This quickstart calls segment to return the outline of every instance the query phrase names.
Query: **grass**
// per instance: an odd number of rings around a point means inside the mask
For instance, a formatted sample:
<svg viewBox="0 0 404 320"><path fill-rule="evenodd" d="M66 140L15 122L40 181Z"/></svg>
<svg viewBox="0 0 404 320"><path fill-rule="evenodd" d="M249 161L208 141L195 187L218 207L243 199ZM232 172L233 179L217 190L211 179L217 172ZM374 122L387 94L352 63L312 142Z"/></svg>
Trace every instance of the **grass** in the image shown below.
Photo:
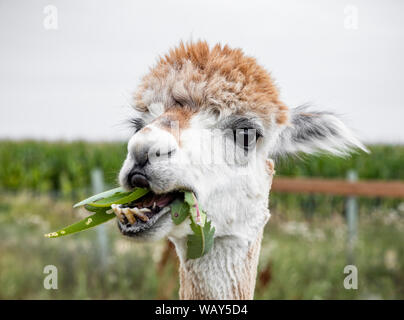
<svg viewBox="0 0 404 320"><path fill-rule="evenodd" d="M153 299L157 298L178 299L178 279L175 259L169 259L164 268L160 262L164 258L165 242L142 244L130 241L120 235L114 221L108 222L105 229L108 239L106 259L101 258L96 228L79 234L57 239L44 239L43 234L75 221L83 216L84 211L71 209L72 201L24 193L16 194L2 193L0 199L0 299ZM386 209L360 212L359 234L355 255L355 264L358 268L359 290L346 290L343 286L343 268L347 264L346 245L346 225L341 212L332 212L328 215L314 215L309 218L303 213L286 215L273 209L270 223L266 226L259 267L256 295L258 299L404 299L404 209L402 205ZM58 290L47 290L42 286L45 275L42 271L46 265L55 265L58 269Z"/></svg>
<svg viewBox="0 0 404 320"><path fill-rule="evenodd" d="M309 220L285 220L278 216L267 226L260 266L261 273L270 270L271 282L265 286L258 286L256 298L262 299L403 299L404 295L404 245L404 215L395 211L389 213L375 211L370 217L366 211L360 215L359 234L353 262L358 269L358 290L346 290L343 285L343 280L346 275L343 272L345 266L349 264L347 254L347 236L346 224L342 215L336 213L330 218L316 218Z"/></svg>

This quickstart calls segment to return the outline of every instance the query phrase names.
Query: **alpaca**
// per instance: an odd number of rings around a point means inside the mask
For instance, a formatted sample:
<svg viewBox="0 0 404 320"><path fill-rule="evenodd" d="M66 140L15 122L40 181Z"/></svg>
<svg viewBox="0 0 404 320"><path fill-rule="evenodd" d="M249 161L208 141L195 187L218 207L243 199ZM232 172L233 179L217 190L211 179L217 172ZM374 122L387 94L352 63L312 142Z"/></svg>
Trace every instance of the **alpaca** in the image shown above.
<svg viewBox="0 0 404 320"><path fill-rule="evenodd" d="M280 101L278 92L268 72L240 50L218 45L211 47L205 42L199 41L180 45L158 60L157 64L143 78L134 96L134 117L131 121L136 130L128 143L128 153L119 174L120 184L128 190L138 187L149 187L153 192L141 206L158 208L154 210L121 210L118 221L119 230L125 235L138 240L150 241L167 237L173 242L180 261L180 290L179 295L181 299L253 299L257 268L263 229L269 218L268 199L274 169L273 162L268 159L299 152L310 153L327 152L340 156L346 155L353 148L366 149L333 113L312 111L304 107L290 109ZM175 226L170 217L168 204L173 200L176 190L192 190L216 230L213 248L205 255L197 259L186 259L186 238L192 232L187 221Z"/></svg>

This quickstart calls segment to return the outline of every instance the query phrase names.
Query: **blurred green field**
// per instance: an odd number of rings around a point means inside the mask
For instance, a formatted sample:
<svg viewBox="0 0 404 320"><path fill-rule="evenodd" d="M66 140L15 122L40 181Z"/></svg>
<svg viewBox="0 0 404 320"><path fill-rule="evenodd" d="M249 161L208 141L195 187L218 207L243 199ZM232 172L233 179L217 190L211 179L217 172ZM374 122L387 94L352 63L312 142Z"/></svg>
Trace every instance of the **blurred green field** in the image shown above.
<svg viewBox="0 0 404 320"><path fill-rule="evenodd" d="M71 209L71 201L57 200L48 196L35 196L23 193L17 195L1 194L0 199L0 299L178 299L178 282L176 260L172 258L161 271L159 267L166 242L139 244L126 239L119 234L114 220L107 223L108 250L104 266L102 263L96 229L64 238L52 239L43 238L43 234L75 221L83 216L84 212ZM355 256L359 274L359 290L346 290L343 286L343 268L347 264L346 251L346 225L342 214L336 211L328 217L299 218L289 219L280 212L272 212L270 223L266 226L260 261L256 293L256 299L404 299L404 206L397 210L366 212L360 212L359 238ZM43 268L47 265L55 265L58 269L58 290L46 290L43 286Z"/></svg>
<svg viewBox="0 0 404 320"><path fill-rule="evenodd" d="M116 176L126 151L124 143L54 143L29 141L19 142L2 141L0 148L0 299L156 299L178 299L178 281L175 258L162 267L165 259L166 242L142 244L132 242L119 234L113 220L105 225L108 239L107 255L103 258L100 251L97 229L60 239L45 239L43 234L76 221L84 215L84 211L71 209L72 202L91 193L90 170L96 167L103 169L106 182L109 186L116 185ZM359 228L355 259L359 272L359 290L346 290L343 286L343 269L347 262L346 238L347 230L344 215L344 197L312 195L289 195L271 194L270 203L272 217L266 228L262 248L256 294L256 299L404 299L404 199L359 199ZM358 154L347 160L324 157L312 157L284 160L276 164L277 174L299 176L345 177L349 169L356 169L361 179L404 179L403 163L404 146L372 146L370 155ZM46 290L43 286L43 267L54 264L58 269L58 290Z"/></svg>
<svg viewBox="0 0 404 320"><path fill-rule="evenodd" d="M21 190L32 190L44 192L58 190L66 194L74 190L86 188L90 185L90 170L97 166L104 171L106 183L111 184L116 183L117 173L126 155L126 143L57 142L29 141L0 141L0 189L20 191ZM359 153L353 154L350 158L344 159L327 156L314 157L304 156L297 158L290 158L276 163L276 169L279 174L287 176L319 176L332 178L344 177L349 169L355 169L361 179L373 179L404 180L404 146L384 145L372 145L370 154Z"/></svg>

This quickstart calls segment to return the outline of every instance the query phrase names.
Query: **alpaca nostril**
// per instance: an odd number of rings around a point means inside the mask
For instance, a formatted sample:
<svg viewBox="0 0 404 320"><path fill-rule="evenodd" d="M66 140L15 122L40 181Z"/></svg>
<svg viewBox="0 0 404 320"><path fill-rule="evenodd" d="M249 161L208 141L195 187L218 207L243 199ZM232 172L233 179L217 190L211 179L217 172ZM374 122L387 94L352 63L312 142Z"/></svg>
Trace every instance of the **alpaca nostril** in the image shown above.
<svg viewBox="0 0 404 320"><path fill-rule="evenodd" d="M137 172L133 172L129 174L128 179L129 184L131 188L139 187L143 188L147 188L149 187L149 183L145 176L144 175Z"/></svg>

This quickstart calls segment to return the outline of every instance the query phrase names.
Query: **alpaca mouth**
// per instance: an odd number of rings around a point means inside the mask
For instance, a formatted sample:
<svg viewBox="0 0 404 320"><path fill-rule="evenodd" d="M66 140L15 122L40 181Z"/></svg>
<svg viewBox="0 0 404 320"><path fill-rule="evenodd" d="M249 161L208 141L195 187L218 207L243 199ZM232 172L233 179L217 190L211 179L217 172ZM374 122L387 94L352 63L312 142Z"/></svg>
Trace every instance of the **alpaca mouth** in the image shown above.
<svg viewBox="0 0 404 320"><path fill-rule="evenodd" d="M166 194L157 194L150 192L144 196L130 203L123 205L113 205L111 206L118 218L120 222L118 225L122 233L128 235L133 235L149 229L163 216L170 211L170 205L174 200L183 198L183 192L174 191Z"/></svg>

